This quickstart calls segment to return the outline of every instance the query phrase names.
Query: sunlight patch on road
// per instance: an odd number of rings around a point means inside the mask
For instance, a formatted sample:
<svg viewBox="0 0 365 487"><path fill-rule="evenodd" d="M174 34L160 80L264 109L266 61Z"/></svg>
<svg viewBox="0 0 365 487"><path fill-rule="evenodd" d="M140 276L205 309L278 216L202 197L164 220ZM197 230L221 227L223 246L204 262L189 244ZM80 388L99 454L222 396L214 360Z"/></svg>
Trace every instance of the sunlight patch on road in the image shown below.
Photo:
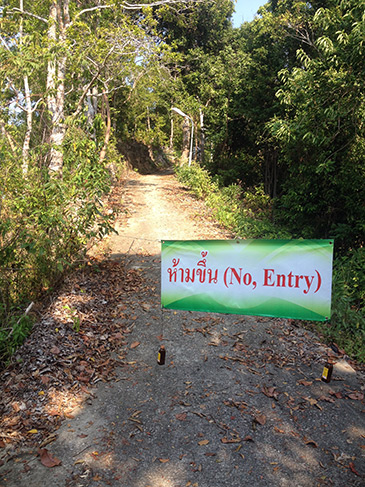
<svg viewBox="0 0 365 487"><path fill-rule="evenodd" d="M153 467L143 475L139 482L136 483L136 487L174 487L177 485L183 485L185 486L188 481L186 477L186 473L182 466L175 463L166 462L161 464L156 464L160 461L157 459ZM193 481L190 485L194 485Z"/></svg>

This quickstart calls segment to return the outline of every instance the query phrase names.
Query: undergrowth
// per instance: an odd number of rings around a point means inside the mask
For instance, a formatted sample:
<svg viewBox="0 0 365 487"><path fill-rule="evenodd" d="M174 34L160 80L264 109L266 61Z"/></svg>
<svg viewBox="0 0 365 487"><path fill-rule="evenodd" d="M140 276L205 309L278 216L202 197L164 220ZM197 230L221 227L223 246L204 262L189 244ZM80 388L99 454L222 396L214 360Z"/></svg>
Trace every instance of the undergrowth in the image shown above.
<svg viewBox="0 0 365 487"><path fill-rule="evenodd" d="M250 192L243 192L241 186L233 184L227 187L220 188L217 182L213 180L207 171L196 164L192 162L191 166L184 165L176 169L178 180L191 189L194 195L198 198L204 199L208 207L212 209L214 218L223 226L233 232L237 237L244 238L290 238L290 234L284 229L279 229L272 220L272 212L270 199L264 192L261 186L255 188Z"/></svg>
<svg viewBox="0 0 365 487"><path fill-rule="evenodd" d="M219 223L241 238L284 239L292 238L288 230L278 227L274 219L270 199L264 192L262 187L257 187L250 191L243 191L239 185L233 185L226 187L220 187L209 174L206 170L194 163L190 166L184 165L175 169L179 181L189 188L197 198L204 199L208 207L212 209L213 215ZM310 323L313 328L322 333L326 340L336 342L339 347L345 349L346 353L361 363L365 363L365 276L364 272L365 264L365 253L364 248L351 251L345 255L335 257L333 269L332 304L332 313L330 322L324 324L317 322Z"/></svg>
<svg viewBox="0 0 365 487"><path fill-rule="evenodd" d="M111 178L105 164L100 164L95 142L79 129L76 134L71 129L63 148L64 156L63 178L51 178L46 169L39 166L38 161L34 158L27 174L22 175L20 158L8 156L7 165L0 168L0 366L5 365L18 346L22 344L32 327L32 318L25 313L30 302L49 292L63 273L78 261L91 238L99 238L113 230L108 216L103 209L102 198L110 190Z"/></svg>

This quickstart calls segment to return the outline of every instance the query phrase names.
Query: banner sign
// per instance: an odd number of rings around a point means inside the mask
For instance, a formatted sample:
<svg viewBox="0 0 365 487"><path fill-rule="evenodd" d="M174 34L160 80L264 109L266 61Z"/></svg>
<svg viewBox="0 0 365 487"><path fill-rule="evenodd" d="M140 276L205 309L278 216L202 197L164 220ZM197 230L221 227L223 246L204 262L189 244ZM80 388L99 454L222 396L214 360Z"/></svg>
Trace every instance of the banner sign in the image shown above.
<svg viewBox="0 0 365 487"><path fill-rule="evenodd" d="M163 241L161 255L161 304L163 308L238 314L324 321L330 318L332 275L333 241L325 240L198 240L196 241Z"/></svg>

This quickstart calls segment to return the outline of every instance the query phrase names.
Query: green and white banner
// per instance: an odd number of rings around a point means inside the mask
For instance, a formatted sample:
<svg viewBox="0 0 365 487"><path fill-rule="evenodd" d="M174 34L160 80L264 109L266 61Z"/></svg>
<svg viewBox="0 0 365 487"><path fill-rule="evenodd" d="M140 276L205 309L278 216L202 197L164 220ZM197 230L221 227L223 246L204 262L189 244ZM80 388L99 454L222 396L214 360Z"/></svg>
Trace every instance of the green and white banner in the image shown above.
<svg viewBox="0 0 365 487"><path fill-rule="evenodd" d="M200 240L198 241L163 241L161 255L161 304L163 308L277 317L324 321L330 318L331 304L333 241L327 240Z"/></svg>

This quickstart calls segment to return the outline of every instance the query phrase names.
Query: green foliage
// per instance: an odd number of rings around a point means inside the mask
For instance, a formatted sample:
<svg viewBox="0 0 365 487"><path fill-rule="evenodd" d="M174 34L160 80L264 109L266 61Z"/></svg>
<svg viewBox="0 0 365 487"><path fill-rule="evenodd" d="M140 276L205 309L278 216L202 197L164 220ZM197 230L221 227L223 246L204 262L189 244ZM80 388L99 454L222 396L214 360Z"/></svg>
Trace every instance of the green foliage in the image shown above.
<svg viewBox="0 0 365 487"><path fill-rule="evenodd" d="M176 167L177 174L179 181L190 188L196 197L200 199L205 198L209 195L218 191L218 187L212 180L207 171L203 169L196 163L192 163L191 166L185 164L177 168Z"/></svg>
<svg viewBox="0 0 365 487"><path fill-rule="evenodd" d="M321 8L315 13L311 27L314 32L311 49L306 51L302 48L297 51L298 67L282 70L279 74L283 85L276 93L287 112L283 118L275 116L267 126L280 143L282 158L286 165L285 180L281 184L282 192L278 206L280 217L296 235L336 238L338 245L345 249L364 244L364 232L365 210L363 203L365 196L363 180L365 174L364 117L364 97L362 80L365 74L363 59L363 41L360 32L364 25L363 10L357 1L339 1L333 8Z"/></svg>
<svg viewBox="0 0 365 487"><path fill-rule="evenodd" d="M14 311L9 320L0 329L0 364L6 363L6 362L15 352L19 346L21 346L24 341L31 331L33 324L33 320L29 316L21 315L19 319L20 310ZM0 316L4 316L3 310L2 310L0 305Z"/></svg>
<svg viewBox="0 0 365 487"><path fill-rule="evenodd" d="M177 176L180 182L189 187L197 198L202 198L212 210L213 216L225 227L231 230L237 237L244 238L290 238L290 234L285 229L281 229L271 220L271 204L270 199L264 192L262 187L257 187L250 191L243 191L239 185L232 185L220 188L205 169L201 168L198 164L192 162L191 166L185 165L176 169Z"/></svg>
<svg viewBox="0 0 365 487"><path fill-rule="evenodd" d="M49 178L47 172L33 165L26 178L21 173L19 161L8 154L7 165L0 168L0 321L0 362L4 362L30 331L29 321L26 317L19 319L19 310L24 310L28 302L36 299L41 294L49 290L63 273L80 258L80 253L91 238L101 237L112 230L108 217L103 214L102 197L110 188L110 176L104 164L99 163L95 142L80 129L70 128L64 147L65 166L62 180Z"/></svg>
<svg viewBox="0 0 365 487"><path fill-rule="evenodd" d="M69 305L65 305L64 308L67 312L68 316L70 320L73 324L73 329L77 332L79 332L80 331L81 321L76 309L75 308L71 308Z"/></svg>
<svg viewBox="0 0 365 487"><path fill-rule="evenodd" d="M102 211L101 199L111 184L105 163L99 164L99 155L106 142L107 126L112 128L105 160L115 175L120 168L113 138L133 137L151 146L166 146L170 140L172 106L178 107L194 120L194 143L198 142L200 157L208 171L195 165L179 168L179 177L200 198L205 198L219 220L239 236L249 238L305 237L334 238L341 253L363 246L365 231L365 198L364 77L364 0L287 0L267 2L253 21L233 30L230 19L234 6L233 0L202 2L179 9L165 5L127 11L118 2L106 8L92 1L90 10L78 2L69 2L70 24L61 36L61 25L56 26L56 40L50 37L50 2L28 2L25 15L18 15L18 0L9 0L0 14L0 102L2 109L0 121L0 318L3 330L13 326L12 310L24 309L26 301L39 292L50 287L59 274L68 267L88 239L112 230ZM357 301L335 267L334 318L331 329L340 331L348 326L357 334ZM51 134L64 137L61 149L63 156L62 178L49 178L48 171ZM178 152L182 145L182 118L174 115L173 149ZM59 120L52 120L49 99L55 95ZM352 253L343 267L350 268L355 257ZM47 84L54 74L58 78L51 90ZM31 108L25 103L28 83ZM29 149L25 144L30 132ZM24 148L29 155L23 160Z"/></svg>
<svg viewBox="0 0 365 487"><path fill-rule="evenodd" d="M332 317L329 325L322 328L324 334L346 350L348 354L362 362L365 362L365 276L364 272L365 264L365 250L362 248L357 250L352 251L345 256L338 256L334 263L333 276L332 305Z"/></svg>

